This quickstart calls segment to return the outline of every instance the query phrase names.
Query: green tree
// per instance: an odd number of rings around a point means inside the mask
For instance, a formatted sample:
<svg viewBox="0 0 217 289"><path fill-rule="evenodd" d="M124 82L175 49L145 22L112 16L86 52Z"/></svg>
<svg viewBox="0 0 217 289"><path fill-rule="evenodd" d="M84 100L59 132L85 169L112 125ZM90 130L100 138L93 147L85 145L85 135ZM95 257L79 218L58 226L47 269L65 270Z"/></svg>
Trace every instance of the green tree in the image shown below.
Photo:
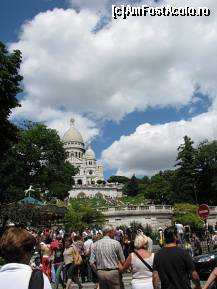
<svg viewBox="0 0 217 289"><path fill-rule="evenodd" d="M154 201L154 203L161 204L172 204L173 202L172 197L173 193L172 188L172 180L174 173L175 172L169 171L162 172L160 171L159 173L151 177L149 186L147 187L146 192L146 198L150 199Z"/></svg>
<svg viewBox="0 0 217 289"><path fill-rule="evenodd" d="M16 49L13 53L9 53L5 45L0 41L0 124L1 122L0 129L0 145L1 157L7 152L9 148L16 140L17 129L16 126L11 123L8 119L12 109L19 106L18 101L16 95L22 91L20 85L21 80L23 79L21 75L19 75L18 71L20 67L21 61L21 52Z"/></svg>
<svg viewBox="0 0 217 289"><path fill-rule="evenodd" d="M110 177L107 181L110 183L117 183L124 184L128 182L129 180L130 179L124 176L110 176Z"/></svg>
<svg viewBox="0 0 217 289"><path fill-rule="evenodd" d="M204 141L198 146L197 151L197 190L198 202L201 203L207 203L210 205L217 205L217 141L214 141L209 143L208 141Z"/></svg>
<svg viewBox="0 0 217 289"><path fill-rule="evenodd" d="M126 183L123 190L125 191L123 192L129 196L137 196L139 193L139 189L138 180L135 175L133 175L130 180Z"/></svg>
<svg viewBox="0 0 217 289"><path fill-rule="evenodd" d="M198 231L203 230L204 226L204 221L200 219L197 213L198 206L187 203L178 203L180 204L175 204L173 214L173 220L172 220L175 224L175 222L180 223L184 225L190 225L193 230L194 231Z"/></svg>
<svg viewBox="0 0 217 289"><path fill-rule="evenodd" d="M56 131L48 128L42 124L29 124L28 122L27 126L19 131L19 142L12 148L10 153L0 168L0 181L2 189L1 200L3 202L9 202L18 200L23 197L24 191L26 189L31 185L36 188L36 192L42 193L49 192L43 196L47 199L54 197L61 199L63 199L68 196L68 192L74 182L72 176L78 171L72 165L65 161L66 155L63 145Z"/></svg>
<svg viewBox="0 0 217 289"><path fill-rule="evenodd" d="M66 226L69 228L73 228L71 229L81 231L87 228L97 226L104 224L105 220L105 219L101 211L96 210L96 209L89 205L76 202L73 202L73 200L69 202L66 217Z"/></svg>
<svg viewBox="0 0 217 289"><path fill-rule="evenodd" d="M191 202L193 201L197 203L196 190L195 192L196 186L196 150L193 146L193 142L188 136L184 136L184 144L181 144L178 148L178 154L177 158L176 167L178 167L176 170L176 178L175 182L176 184L174 188L174 195L173 197L175 201L180 202Z"/></svg>
<svg viewBox="0 0 217 289"><path fill-rule="evenodd" d="M150 184L150 178L146 176L142 177L144 178L138 179L138 183L139 193L140 194L144 196L144 198L147 198L147 189Z"/></svg>

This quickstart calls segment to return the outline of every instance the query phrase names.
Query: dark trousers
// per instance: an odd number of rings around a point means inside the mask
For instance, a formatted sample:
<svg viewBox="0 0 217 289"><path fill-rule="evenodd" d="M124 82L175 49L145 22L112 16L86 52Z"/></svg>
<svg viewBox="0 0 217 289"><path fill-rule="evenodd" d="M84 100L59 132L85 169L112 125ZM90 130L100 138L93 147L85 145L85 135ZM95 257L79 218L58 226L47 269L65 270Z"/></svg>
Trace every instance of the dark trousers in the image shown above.
<svg viewBox="0 0 217 289"><path fill-rule="evenodd" d="M78 283L79 288L82 288L79 278L79 266L75 266L72 262L71 264L67 264L65 268L66 278L66 280L70 279L74 281L77 285Z"/></svg>

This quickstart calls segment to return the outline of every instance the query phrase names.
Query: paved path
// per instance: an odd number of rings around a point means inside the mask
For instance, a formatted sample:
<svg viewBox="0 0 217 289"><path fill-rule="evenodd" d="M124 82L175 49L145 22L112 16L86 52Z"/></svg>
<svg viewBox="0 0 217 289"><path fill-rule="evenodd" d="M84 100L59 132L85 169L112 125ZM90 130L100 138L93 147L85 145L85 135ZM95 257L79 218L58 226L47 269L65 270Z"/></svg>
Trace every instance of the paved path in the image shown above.
<svg viewBox="0 0 217 289"><path fill-rule="evenodd" d="M124 280L125 288L126 289L131 289L131 275L129 274L125 274L123 280ZM83 289L94 289L95 287L96 286L92 283L83 283L85 284L81 284L83 285ZM73 289L77 289L79 287L76 285L74 285ZM202 280L201 285L203 285L206 283L203 281ZM193 285L192 283L192 287L193 289Z"/></svg>

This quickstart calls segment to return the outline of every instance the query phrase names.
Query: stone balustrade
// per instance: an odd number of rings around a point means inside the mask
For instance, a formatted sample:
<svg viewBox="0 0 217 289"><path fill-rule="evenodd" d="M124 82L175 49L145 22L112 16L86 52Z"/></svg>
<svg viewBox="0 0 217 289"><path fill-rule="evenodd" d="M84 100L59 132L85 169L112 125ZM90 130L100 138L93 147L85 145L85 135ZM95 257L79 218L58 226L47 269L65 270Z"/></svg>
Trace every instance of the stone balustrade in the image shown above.
<svg viewBox="0 0 217 289"><path fill-rule="evenodd" d="M145 226L146 224L151 225L154 230L160 227L166 228L164 227L171 225L171 223L173 212L173 207L169 205L129 205L127 206L105 207L100 209L103 213L105 217L107 222L117 226L121 225L125 225L129 226L131 222L135 221L141 223ZM217 207L210 207L210 214L208 220L207 219L208 224L213 225L213 227L216 222L217 214Z"/></svg>
<svg viewBox="0 0 217 289"><path fill-rule="evenodd" d="M109 189L113 188L122 189L123 187L124 186L120 184L116 184L110 183L112 184L91 184L81 185L77 184L72 186L72 189L79 189L98 188Z"/></svg>
<svg viewBox="0 0 217 289"><path fill-rule="evenodd" d="M132 211L140 211L157 212L163 212L172 213L173 209L172 206L168 205L130 205L126 206L121 206L106 208L108 207L101 208L100 210L104 212L121 212L125 212L129 211L129 213L132 213Z"/></svg>

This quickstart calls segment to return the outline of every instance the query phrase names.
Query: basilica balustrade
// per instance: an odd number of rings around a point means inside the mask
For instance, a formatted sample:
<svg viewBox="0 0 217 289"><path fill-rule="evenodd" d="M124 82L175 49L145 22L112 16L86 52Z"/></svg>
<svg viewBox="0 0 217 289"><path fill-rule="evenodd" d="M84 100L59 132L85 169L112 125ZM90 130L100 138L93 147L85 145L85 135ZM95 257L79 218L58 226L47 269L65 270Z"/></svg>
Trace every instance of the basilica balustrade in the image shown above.
<svg viewBox="0 0 217 289"><path fill-rule="evenodd" d="M132 213L132 211L145 211L155 213L159 213L163 212L172 213L173 211L173 210L172 206L168 205L127 205L129 206L125 206L109 207L111 208L106 207L99 209L102 210L104 212L112 213L113 211L114 213L121 212L127 212Z"/></svg>
<svg viewBox="0 0 217 289"><path fill-rule="evenodd" d="M95 187L99 188L101 187L105 189L107 188L108 189L114 188L121 189L123 188L123 185L121 184L114 184L116 183L109 184L105 183L107 184L99 184L95 183L97 184L81 184L81 185L79 184L73 185L72 188L80 189L85 188L97 188Z"/></svg>

